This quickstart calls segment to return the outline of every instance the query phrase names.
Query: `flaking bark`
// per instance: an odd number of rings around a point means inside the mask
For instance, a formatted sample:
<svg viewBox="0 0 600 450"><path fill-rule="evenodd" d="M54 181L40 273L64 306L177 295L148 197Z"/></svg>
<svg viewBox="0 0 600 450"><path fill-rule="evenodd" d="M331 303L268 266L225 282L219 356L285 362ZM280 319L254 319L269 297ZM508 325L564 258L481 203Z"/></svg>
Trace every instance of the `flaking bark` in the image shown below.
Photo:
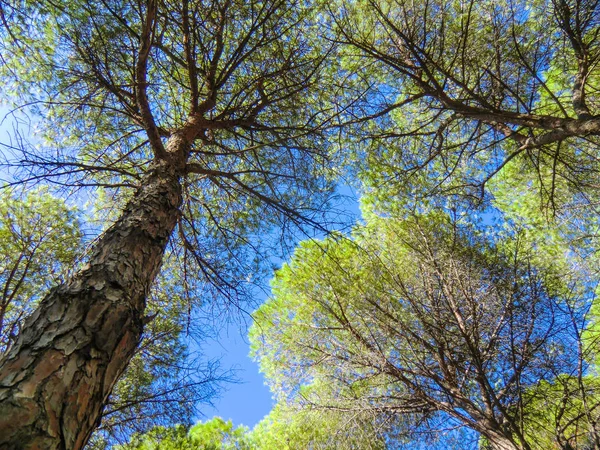
<svg viewBox="0 0 600 450"><path fill-rule="evenodd" d="M174 135L167 144L168 158L157 161L142 181L141 186L118 220L99 240L87 265L68 281L50 291L33 315L28 318L18 339L0 363L0 449L82 449L100 419L103 406L115 383L125 369L141 338L147 294L159 270L166 245L177 222L182 199L180 179L188 154L188 144L180 135Z"/></svg>

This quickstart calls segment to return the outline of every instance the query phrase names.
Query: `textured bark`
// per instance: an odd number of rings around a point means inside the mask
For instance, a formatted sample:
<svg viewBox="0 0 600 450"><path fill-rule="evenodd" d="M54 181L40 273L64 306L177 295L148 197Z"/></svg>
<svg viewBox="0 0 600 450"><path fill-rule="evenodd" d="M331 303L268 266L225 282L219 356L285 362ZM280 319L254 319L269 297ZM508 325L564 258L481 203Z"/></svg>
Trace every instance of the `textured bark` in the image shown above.
<svg viewBox="0 0 600 450"><path fill-rule="evenodd" d="M100 420L103 407L115 383L126 367L140 340L147 294L159 269L166 244L177 222L181 200L180 177L188 154L185 140L175 135L167 145L168 158L157 161L143 180L143 184L118 220L99 240L87 265L68 281L50 291L33 315L28 318L18 339L0 363L0 449L82 449Z"/></svg>
<svg viewBox="0 0 600 450"><path fill-rule="evenodd" d="M487 438L489 443L489 447L494 450L522 450L531 448L526 443L522 446L518 446L513 440L499 432L492 430L488 429L485 434Z"/></svg>
<svg viewBox="0 0 600 450"><path fill-rule="evenodd" d="M490 440L490 445L491 449L496 450L520 450L520 447L517 447L511 440L499 438L494 440Z"/></svg>

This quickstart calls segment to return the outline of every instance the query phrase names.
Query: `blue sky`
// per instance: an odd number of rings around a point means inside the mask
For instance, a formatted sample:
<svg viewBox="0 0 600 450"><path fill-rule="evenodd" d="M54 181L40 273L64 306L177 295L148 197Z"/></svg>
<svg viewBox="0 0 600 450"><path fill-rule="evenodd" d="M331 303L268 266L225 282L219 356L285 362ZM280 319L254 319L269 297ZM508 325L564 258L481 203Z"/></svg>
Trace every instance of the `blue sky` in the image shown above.
<svg viewBox="0 0 600 450"><path fill-rule="evenodd" d="M214 407L207 407L203 406L199 408L204 417L199 417L198 420L205 420L215 416L219 416L226 420L231 420L234 425L245 425L251 428L269 413L274 403L269 389L265 384L264 377L259 372L259 365L252 361L248 354L250 350L247 335L248 326L238 322L231 324L222 330L217 338L205 340L202 350L208 358L220 358L222 369L226 370L232 368L239 382L224 385L225 389L219 397L213 400ZM346 220L352 223L360 216L357 194L348 185L339 185L338 192L344 199L337 204L338 212L348 216ZM262 302L268 297L264 294L258 301Z"/></svg>
<svg viewBox="0 0 600 450"><path fill-rule="evenodd" d="M232 369L239 381L238 383L228 383L224 386L225 390L220 397L213 401L215 407L199 407L200 411L206 417L199 417L200 420L205 420L215 416L219 416L226 420L231 420L236 425L242 424L251 428L266 415L268 414L273 405L270 391L264 383L264 378L259 372L258 364L254 363L249 356L249 345L246 337L248 328L238 324L232 324L221 332L219 338L206 340L203 351L207 357L220 358L222 369Z"/></svg>

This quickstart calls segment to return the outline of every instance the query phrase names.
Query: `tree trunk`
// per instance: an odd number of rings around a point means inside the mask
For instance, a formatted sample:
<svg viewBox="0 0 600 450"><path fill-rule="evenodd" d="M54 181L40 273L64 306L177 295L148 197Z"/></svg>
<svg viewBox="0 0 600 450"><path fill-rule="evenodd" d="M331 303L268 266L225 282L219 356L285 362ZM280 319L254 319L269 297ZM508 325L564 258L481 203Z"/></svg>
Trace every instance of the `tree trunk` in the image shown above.
<svg viewBox="0 0 600 450"><path fill-rule="evenodd" d="M159 270L167 242L177 222L181 200L180 172L187 156L186 145L181 138L175 137L166 145L172 160L157 162L143 179L142 184L118 220L99 240L86 266L68 281L50 291L26 322L14 345L0 362L0 449L81 449L99 423L103 407L116 381L125 369L141 338L146 298L152 283Z"/></svg>
<svg viewBox="0 0 600 450"><path fill-rule="evenodd" d="M521 450L528 447L517 446L513 440L499 433L495 432L488 432L486 436L489 443L489 447L493 450Z"/></svg>
<svg viewBox="0 0 600 450"><path fill-rule="evenodd" d="M512 441L505 439L494 439L496 440L490 441L490 445L491 449L496 450L520 450L520 448L515 445Z"/></svg>

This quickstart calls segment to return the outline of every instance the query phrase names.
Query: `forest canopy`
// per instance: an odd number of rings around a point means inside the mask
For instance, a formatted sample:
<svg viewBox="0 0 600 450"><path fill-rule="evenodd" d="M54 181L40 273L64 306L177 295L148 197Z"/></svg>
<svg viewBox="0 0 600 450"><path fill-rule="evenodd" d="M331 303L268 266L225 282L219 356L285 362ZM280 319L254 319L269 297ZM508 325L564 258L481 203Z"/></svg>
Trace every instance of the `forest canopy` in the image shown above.
<svg viewBox="0 0 600 450"><path fill-rule="evenodd" d="M327 2L296 0L79 0L65 4L42 0L0 0L0 98L15 119L29 121L1 143L0 246L6 261L0 264L0 448L249 448L357 448L600 449L598 354L598 207L600 124L600 2L593 0L442 1L438 0L360 0ZM253 430L216 418L190 426L202 404L212 398L229 375L192 350L231 312L256 308L250 333L252 351L278 403ZM350 227L339 194L349 185L360 193L362 218ZM255 300L272 276L270 296L260 307Z"/></svg>

